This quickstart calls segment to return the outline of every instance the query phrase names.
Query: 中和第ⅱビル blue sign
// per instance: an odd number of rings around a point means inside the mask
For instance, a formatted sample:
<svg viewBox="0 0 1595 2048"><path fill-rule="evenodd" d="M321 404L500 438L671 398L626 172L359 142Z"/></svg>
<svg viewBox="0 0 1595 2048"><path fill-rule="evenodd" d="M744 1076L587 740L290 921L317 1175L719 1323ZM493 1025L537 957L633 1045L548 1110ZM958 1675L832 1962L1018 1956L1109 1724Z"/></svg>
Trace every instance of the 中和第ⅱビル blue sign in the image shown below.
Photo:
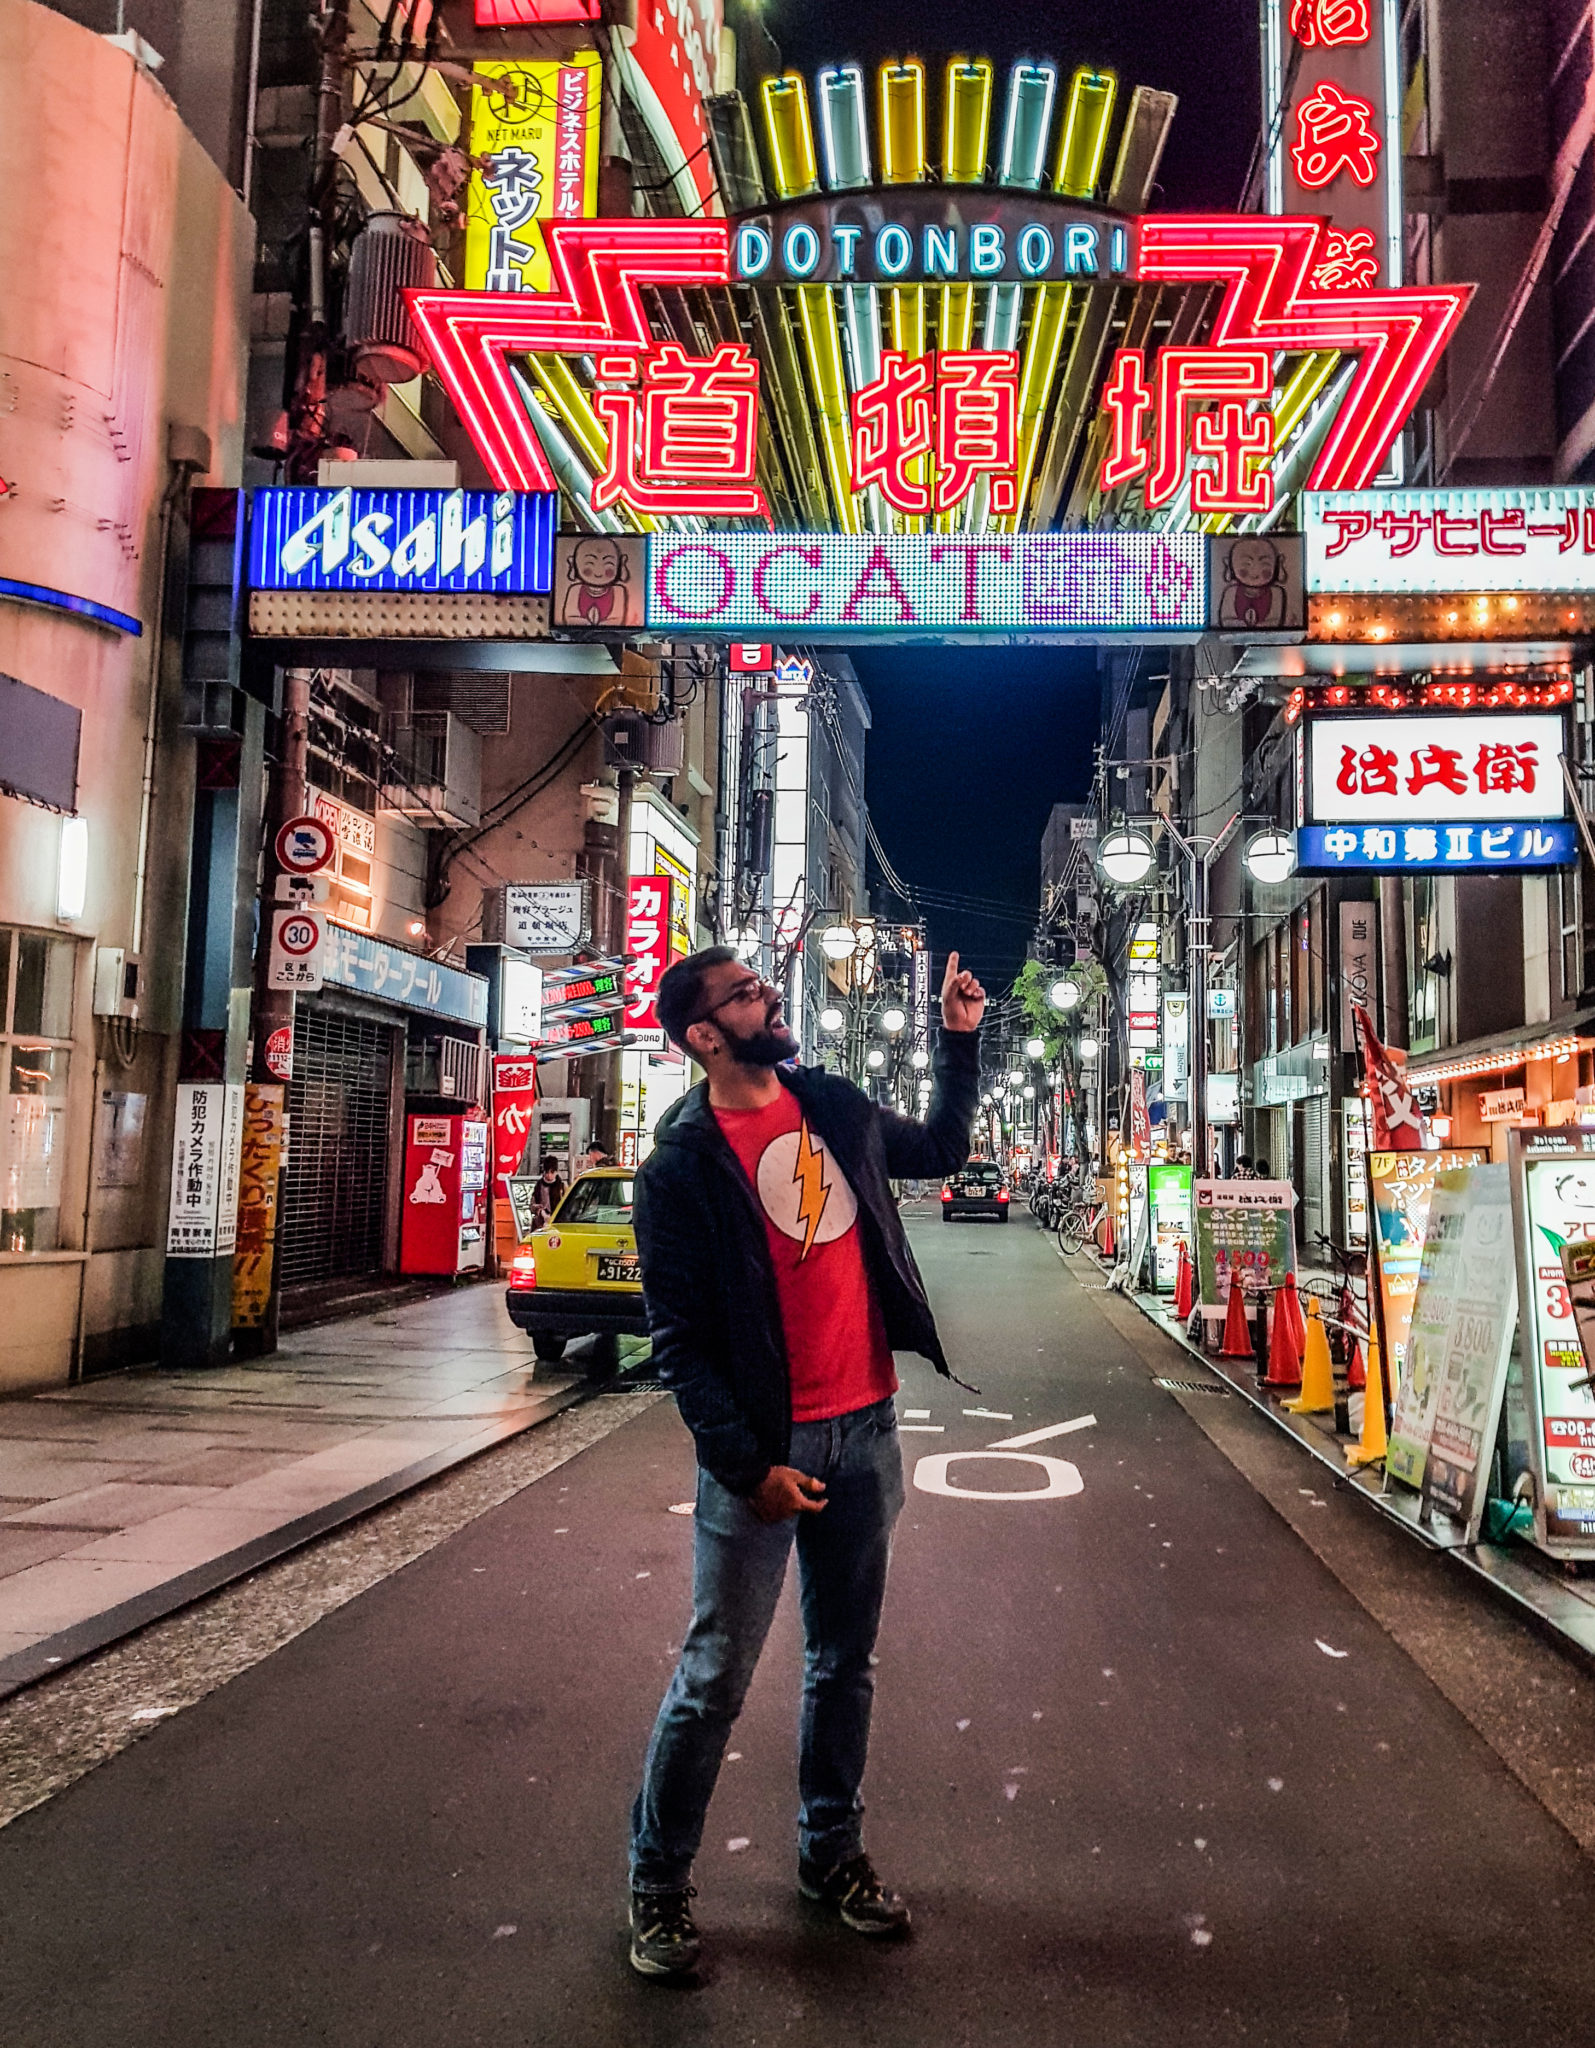
<svg viewBox="0 0 1595 2048"><path fill-rule="evenodd" d="M1483 872L1500 869L1533 869L1570 865L1577 860L1576 827L1562 818L1536 821L1306 825L1297 829L1298 864L1302 871L1317 874L1346 870Z"/></svg>
<svg viewBox="0 0 1595 2048"><path fill-rule="evenodd" d="M254 590L548 593L552 586L552 547L556 516L556 494L445 490L279 487L253 493L248 580Z"/></svg>

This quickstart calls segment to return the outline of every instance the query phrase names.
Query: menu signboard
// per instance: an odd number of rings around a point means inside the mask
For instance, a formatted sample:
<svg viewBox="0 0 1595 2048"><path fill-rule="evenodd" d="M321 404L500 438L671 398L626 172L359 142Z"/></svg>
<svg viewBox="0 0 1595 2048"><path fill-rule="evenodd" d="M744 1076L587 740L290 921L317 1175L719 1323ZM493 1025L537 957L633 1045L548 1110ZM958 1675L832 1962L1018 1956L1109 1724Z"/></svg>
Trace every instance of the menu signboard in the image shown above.
<svg viewBox="0 0 1595 2048"><path fill-rule="evenodd" d="M1551 1131L1514 1130L1509 1134L1524 1328L1524 1384L1530 1415L1529 1454L1536 1485L1535 1541L1551 1555L1571 1559L1595 1556L1595 1401L1562 1252L1569 1245L1595 1240L1595 1133L1561 1127Z"/></svg>
<svg viewBox="0 0 1595 2048"><path fill-rule="evenodd" d="M1446 1170L1437 1176L1429 1205L1418 1286L1412 1304L1406 1366L1395 1403L1386 1469L1391 1479L1422 1490L1426 1512L1436 1507L1457 1524L1460 1541L1475 1541L1483 1520L1491 1455L1495 1442L1517 1314L1509 1171L1503 1163Z"/></svg>

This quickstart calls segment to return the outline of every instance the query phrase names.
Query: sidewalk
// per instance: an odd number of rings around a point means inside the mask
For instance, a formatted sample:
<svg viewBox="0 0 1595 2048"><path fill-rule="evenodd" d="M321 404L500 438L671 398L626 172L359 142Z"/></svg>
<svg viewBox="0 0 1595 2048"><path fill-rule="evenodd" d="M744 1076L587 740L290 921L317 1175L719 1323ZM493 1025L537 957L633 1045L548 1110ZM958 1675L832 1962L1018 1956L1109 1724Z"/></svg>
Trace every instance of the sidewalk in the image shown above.
<svg viewBox="0 0 1595 2048"><path fill-rule="evenodd" d="M1128 1292L1127 1297L1154 1324L1226 1386L1263 1413L1336 1476L1336 1484L1358 1494L1430 1548L1454 1558L1585 1662L1595 1665L1595 1581L1577 1578L1522 1542L1463 1544L1424 1522L1416 1493L1389 1485L1381 1466L1354 1468L1346 1463L1345 1448L1356 1439L1361 1425L1362 1393L1350 1396L1351 1437L1338 1435L1332 1415L1301 1416L1284 1411L1245 1364L1198 1347L1185 1333L1167 1297Z"/></svg>
<svg viewBox="0 0 1595 2048"><path fill-rule="evenodd" d="M120 1375L0 1405L0 1698L85 1655L573 1404L587 1391L583 1376L540 1369L533 1385L530 1341L507 1321L501 1286L486 1284L286 1335L275 1357L221 1369Z"/></svg>

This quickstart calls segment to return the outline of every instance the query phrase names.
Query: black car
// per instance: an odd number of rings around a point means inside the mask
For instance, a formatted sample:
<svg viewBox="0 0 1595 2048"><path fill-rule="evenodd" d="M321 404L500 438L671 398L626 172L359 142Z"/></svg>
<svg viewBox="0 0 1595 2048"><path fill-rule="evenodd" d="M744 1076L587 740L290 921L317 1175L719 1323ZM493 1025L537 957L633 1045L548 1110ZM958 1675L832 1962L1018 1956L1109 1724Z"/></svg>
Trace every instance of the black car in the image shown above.
<svg viewBox="0 0 1595 2048"><path fill-rule="evenodd" d="M1009 1195L1002 1170L996 1162L983 1159L970 1159L962 1169L948 1178L941 1189L941 1211L943 1220L950 1221L962 1216L982 1216L1006 1223L1009 1209Z"/></svg>

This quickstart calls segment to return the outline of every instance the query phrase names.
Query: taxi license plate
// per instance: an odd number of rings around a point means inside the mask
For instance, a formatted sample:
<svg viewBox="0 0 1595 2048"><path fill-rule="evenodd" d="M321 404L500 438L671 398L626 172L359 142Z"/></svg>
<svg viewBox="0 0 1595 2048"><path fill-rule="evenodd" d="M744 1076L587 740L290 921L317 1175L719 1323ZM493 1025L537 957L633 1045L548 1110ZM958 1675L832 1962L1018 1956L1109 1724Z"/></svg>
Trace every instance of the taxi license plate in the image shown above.
<svg viewBox="0 0 1595 2048"><path fill-rule="evenodd" d="M639 1277L639 1259L636 1253L597 1254L597 1270L596 1277L599 1282L619 1282L636 1281Z"/></svg>

